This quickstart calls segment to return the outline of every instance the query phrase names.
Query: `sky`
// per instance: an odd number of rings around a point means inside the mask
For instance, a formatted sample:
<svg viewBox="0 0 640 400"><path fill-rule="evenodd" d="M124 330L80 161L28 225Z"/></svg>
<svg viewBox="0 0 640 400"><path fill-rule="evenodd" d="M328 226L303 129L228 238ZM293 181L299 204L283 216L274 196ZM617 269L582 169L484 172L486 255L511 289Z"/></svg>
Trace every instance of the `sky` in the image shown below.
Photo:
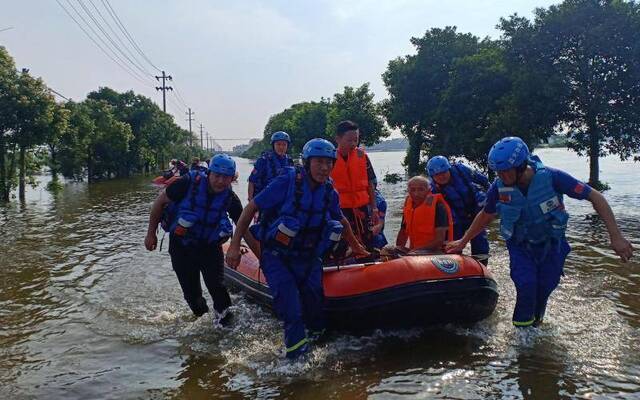
<svg viewBox="0 0 640 400"><path fill-rule="evenodd" d="M224 149L260 136L269 117L298 102L319 100L341 92L345 86L359 86L368 81L377 102L388 96L381 78L390 60L415 52L409 41L411 37L421 37L431 28L455 25L459 32L498 38L500 33L495 27L501 17L517 14L531 18L536 7L546 7L558 1L536 0L375 0L264 1L162 0L151 1L99 0L32 0L4 2L0 15L0 45L5 46L14 58L18 68L28 68L33 75L42 77L49 86L66 97L81 101L90 92L104 85L119 91L131 90L149 97L162 107L162 93L155 90L156 66L174 78L169 84L177 89L167 94L167 110L180 126L188 129L187 106L194 112L193 130L198 133L200 123L211 138L226 139L217 141ZM121 67L105 55L69 16L66 11L115 59L120 59ZM141 51L137 51L121 31L109 11L113 11ZM104 31L124 54L119 53L100 29Z"/></svg>

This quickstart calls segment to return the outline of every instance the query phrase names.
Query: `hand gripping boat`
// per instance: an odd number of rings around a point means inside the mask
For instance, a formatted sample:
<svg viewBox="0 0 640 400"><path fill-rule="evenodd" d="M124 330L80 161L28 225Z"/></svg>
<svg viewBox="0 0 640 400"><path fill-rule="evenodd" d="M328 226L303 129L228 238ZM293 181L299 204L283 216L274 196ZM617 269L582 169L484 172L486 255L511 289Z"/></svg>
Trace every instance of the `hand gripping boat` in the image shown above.
<svg viewBox="0 0 640 400"><path fill-rule="evenodd" d="M389 260L363 264L324 267L323 281L325 296L325 312L330 328L350 331L366 329L427 326L435 323L458 322L475 322L490 316L496 307L498 295L496 282L485 266L470 256L449 254L409 255ZM231 286L240 289L257 302L271 306L272 298L265 278L253 253L249 251L242 256L240 264L235 270L225 265L225 282Z"/></svg>

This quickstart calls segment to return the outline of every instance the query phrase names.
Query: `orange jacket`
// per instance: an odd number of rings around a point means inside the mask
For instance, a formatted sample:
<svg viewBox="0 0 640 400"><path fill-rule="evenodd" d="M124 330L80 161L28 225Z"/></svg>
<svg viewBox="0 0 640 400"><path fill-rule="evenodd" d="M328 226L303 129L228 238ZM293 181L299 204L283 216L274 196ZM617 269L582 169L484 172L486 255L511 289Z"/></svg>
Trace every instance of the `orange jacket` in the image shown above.
<svg viewBox="0 0 640 400"><path fill-rule="evenodd" d="M442 203L447 211L448 225L448 240L453 241L453 228L451 210L441 194L428 194L425 201L416 208L413 207L413 203L409 195L405 200L403 211L404 223L405 231L409 237L410 245L410 249L414 249L423 247L436 238L436 207L437 203Z"/></svg>
<svg viewBox="0 0 640 400"><path fill-rule="evenodd" d="M369 196L368 189L369 185L367 171L367 158L365 152L359 148L355 148L350 152L346 161L338 152L337 159L331 174L334 183L334 187L337 191L339 195L340 208L357 208L369 204Z"/></svg>

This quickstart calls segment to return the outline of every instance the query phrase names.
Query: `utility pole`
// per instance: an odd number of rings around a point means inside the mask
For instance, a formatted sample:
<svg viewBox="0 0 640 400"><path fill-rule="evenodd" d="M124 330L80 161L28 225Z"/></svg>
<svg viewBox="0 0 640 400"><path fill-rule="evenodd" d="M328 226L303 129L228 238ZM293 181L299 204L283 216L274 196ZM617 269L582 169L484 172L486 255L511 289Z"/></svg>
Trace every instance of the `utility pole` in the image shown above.
<svg viewBox="0 0 640 400"><path fill-rule="evenodd" d="M162 87L160 87L156 86L156 90L158 90L162 91L163 97L163 112L167 113L166 112L166 91L169 90L173 90L173 88L165 85L165 81L167 80L171 81L172 79L171 75L166 75L164 70L163 72L162 70L162 76L155 76L155 77L158 81L162 78Z"/></svg>
<svg viewBox="0 0 640 400"><path fill-rule="evenodd" d="M204 125L200 124L200 141L201 149L205 148L203 146L203 126Z"/></svg>
<svg viewBox="0 0 640 400"><path fill-rule="evenodd" d="M192 122L193 120L192 115L194 114L191 110L191 108L188 108L188 113L185 114L187 114L189 118L187 119L189 123L189 131L190 133L189 142L190 148L192 145Z"/></svg>

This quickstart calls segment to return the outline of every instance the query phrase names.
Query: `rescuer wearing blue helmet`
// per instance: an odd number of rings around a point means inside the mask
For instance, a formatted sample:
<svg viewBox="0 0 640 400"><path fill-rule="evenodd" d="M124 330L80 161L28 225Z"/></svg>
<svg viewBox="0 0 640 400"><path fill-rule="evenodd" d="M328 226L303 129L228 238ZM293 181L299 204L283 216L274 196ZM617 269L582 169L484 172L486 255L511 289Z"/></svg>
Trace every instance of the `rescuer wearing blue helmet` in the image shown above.
<svg viewBox="0 0 640 400"><path fill-rule="evenodd" d="M451 209L453 220L453 237L456 241L461 238L479 211L484 207L486 200L486 191L489 186L488 178L483 174L461 163L450 163L446 157L439 155L428 160L426 171L432 180L431 187L434 194L442 194L445 200ZM489 245L486 230L482 230L478 235L471 240L471 254L475 256L486 265L489 252Z"/></svg>
<svg viewBox="0 0 640 400"><path fill-rule="evenodd" d="M518 327L538 326L543 320L549 296L557 286L562 275L565 260L570 250L565 234L568 218L562 195L581 200L589 200L605 224L610 236L611 247L625 263L633 255L633 249L629 241L623 237L610 207L605 198L595 189L560 170L545 166L537 156L531 155L525 142L518 137L505 137L493 145L488 156L488 165L499 175L488 190L486 203L462 238L446 245L448 252L460 252L466 244L499 215L500 219L500 233L506 243L510 258L510 274L516 288L517 296L513 316L513 324Z"/></svg>
<svg viewBox="0 0 640 400"><path fill-rule="evenodd" d="M328 140L317 138L306 142L302 154L304 167L288 167L277 177L246 206L237 224L237 228L226 255L227 264L234 268L240 261L240 239L246 231L255 212L259 210L263 217L254 234L261 242L260 265L273 296L273 307L278 317L284 323L284 339L287 358L294 359L308 351L310 342L322 334L325 327L323 312L322 261L324 256L336 246L343 235L356 255L368 255L362 244L358 242L340 209L339 198L329 178L336 159L336 149Z"/></svg>
<svg viewBox="0 0 640 400"><path fill-rule="evenodd" d="M277 131L271 135L270 141L271 149L262 153L255 163L252 171L248 179L248 200L251 200L261 191L277 176L282 172L283 168L293 165L293 160L287 153L291 143L290 135L283 131Z"/></svg>
<svg viewBox="0 0 640 400"><path fill-rule="evenodd" d="M171 262L183 292L184 298L194 314L199 317L210 310L203 295L200 280L201 274L212 299L215 312L214 321L223 325L230 323L232 316L229 310L231 302L228 292L223 283L223 270L224 266L223 253L221 245L232 236L232 220L237 222L242 210L242 205L238 197L230 188L236 172L236 165L234 160L226 154L216 154L211 159L207 171L193 170L171 184L161 192L152 205L147 234L145 238L145 246L150 252L157 247L156 229L162 221L162 228L170 234L169 253L171 257Z"/></svg>

